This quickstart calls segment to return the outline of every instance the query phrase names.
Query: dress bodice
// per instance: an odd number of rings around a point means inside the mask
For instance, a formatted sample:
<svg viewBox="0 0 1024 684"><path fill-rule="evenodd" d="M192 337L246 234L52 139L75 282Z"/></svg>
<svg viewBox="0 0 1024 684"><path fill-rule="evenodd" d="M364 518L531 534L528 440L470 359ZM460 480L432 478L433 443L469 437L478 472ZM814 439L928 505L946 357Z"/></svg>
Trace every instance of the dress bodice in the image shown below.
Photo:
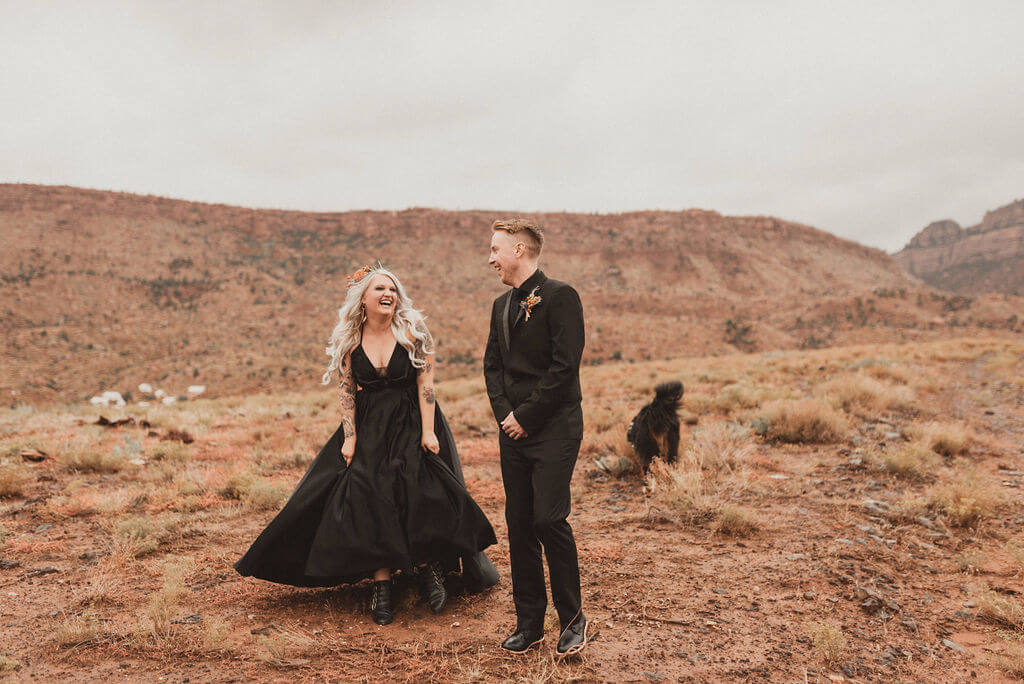
<svg viewBox="0 0 1024 684"><path fill-rule="evenodd" d="M387 389L394 389L415 386L416 380L416 370L413 366L405 349L396 341L389 361L382 374L373 365L360 343L352 353L352 365L354 378L360 389L372 392Z"/></svg>

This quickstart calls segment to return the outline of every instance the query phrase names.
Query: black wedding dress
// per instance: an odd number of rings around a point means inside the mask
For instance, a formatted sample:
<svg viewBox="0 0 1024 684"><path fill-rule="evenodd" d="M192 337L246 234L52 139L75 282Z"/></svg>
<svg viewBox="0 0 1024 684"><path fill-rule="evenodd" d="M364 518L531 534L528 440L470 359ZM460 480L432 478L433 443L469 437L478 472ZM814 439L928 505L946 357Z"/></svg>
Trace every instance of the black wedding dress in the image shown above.
<svg viewBox="0 0 1024 684"><path fill-rule="evenodd" d="M351 353L352 370L358 387L355 398L356 449L348 468L340 451L345 436L340 426L316 457L279 514L268 525L234 567L242 575L300 587L320 587L355 582L373 575L379 567L407 571L420 563L439 561L446 571L458 571L460 559L465 583L471 588L483 588L497 583L498 574L482 550L497 542L492 526L466 490L453 437L439 405L435 405L435 433L441 446L438 455L421 448L422 428L416 381L417 372L404 348L397 344L382 375L373 366L360 345Z"/></svg>

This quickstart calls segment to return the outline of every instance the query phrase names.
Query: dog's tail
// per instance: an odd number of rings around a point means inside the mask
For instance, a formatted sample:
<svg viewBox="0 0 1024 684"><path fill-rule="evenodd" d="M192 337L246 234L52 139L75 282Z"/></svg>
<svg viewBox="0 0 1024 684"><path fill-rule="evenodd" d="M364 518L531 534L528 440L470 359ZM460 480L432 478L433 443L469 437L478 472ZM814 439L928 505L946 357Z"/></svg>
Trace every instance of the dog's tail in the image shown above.
<svg viewBox="0 0 1024 684"><path fill-rule="evenodd" d="M660 404L666 408L673 411L678 410L681 402L684 391L683 384L679 381L672 381L659 384L655 387L655 398L654 402Z"/></svg>

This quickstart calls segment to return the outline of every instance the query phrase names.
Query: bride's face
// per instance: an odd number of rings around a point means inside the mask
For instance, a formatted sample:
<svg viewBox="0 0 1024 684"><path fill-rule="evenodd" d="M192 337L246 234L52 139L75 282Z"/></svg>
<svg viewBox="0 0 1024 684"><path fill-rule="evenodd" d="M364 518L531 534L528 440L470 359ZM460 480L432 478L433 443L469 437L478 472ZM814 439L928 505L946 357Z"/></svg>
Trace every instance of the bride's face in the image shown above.
<svg viewBox="0 0 1024 684"><path fill-rule="evenodd" d="M397 289L393 281L387 276L380 274L375 274L372 278L363 295L362 303L368 313L376 313L387 316L393 315L397 304Z"/></svg>

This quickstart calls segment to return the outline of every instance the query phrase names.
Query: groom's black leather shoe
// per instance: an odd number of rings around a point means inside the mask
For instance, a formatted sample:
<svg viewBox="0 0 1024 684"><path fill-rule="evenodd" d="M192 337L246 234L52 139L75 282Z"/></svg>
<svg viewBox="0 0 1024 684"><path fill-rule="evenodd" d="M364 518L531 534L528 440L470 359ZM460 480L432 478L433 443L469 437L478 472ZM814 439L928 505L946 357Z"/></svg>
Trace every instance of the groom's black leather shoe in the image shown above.
<svg viewBox="0 0 1024 684"><path fill-rule="evenodd" d="M589 623L581 611L576 618L563 630L556 647L556 652L558 656L564 657L579 653L587 646L587 631Z"/></svg>
<svg viewBox="0 0 1024 684"><path fill-rule="evenodd" d="M443 577L438 563L430 563L421 569L419 577L421 594L423 599L429 606L433 613L438 614L443 610L447 597L447 593L443 581Z"/></svg>
<svg viewBox="0 0 1024 684"><path fill-rule="evenodd" d="M374 621L379 625L386 625L392 622L393 618L393 614L391 604L391 580L385 580L383 581L374 581L373 586L371 604L371 615Z"/></svg>
<svg viewBox="0 0 1024 684"><path fill-rule="evenodd" d="M543 634L540 632L535 632L519 629L505 639L501 645L502 648L513 653L523 653L540 644L543 640Z"/></svg>

